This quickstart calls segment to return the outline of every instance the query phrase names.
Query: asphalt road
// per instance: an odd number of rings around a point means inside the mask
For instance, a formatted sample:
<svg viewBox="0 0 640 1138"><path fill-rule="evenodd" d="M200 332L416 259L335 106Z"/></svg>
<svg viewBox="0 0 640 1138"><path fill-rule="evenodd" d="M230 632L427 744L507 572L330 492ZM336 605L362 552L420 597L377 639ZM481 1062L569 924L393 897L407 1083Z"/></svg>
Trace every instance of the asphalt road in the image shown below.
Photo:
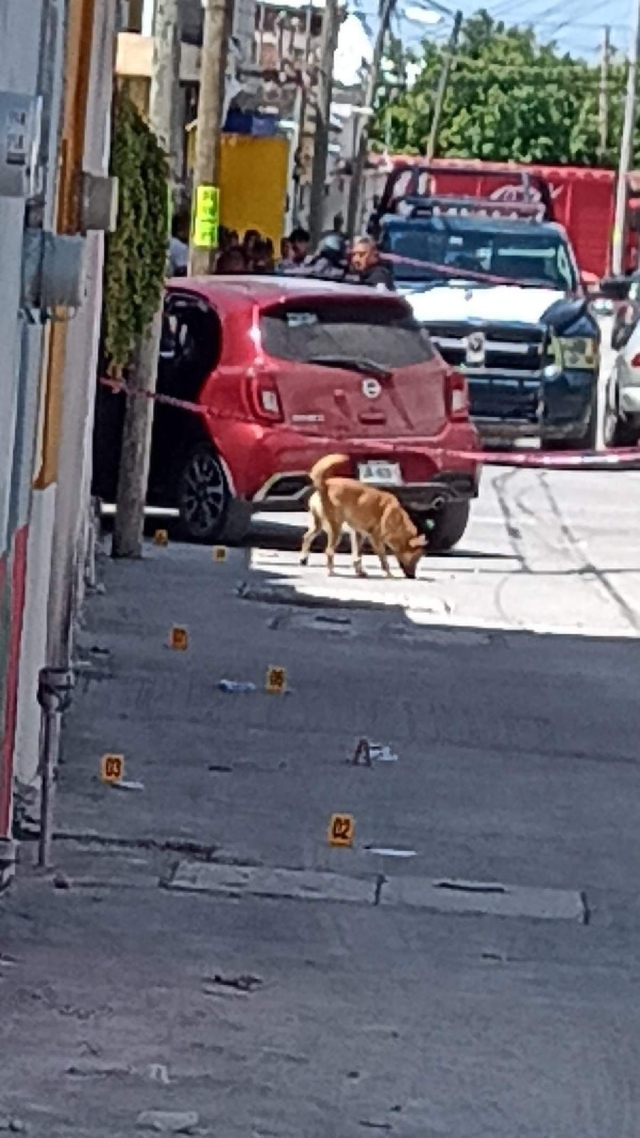
<svg viewBox="0 0 640 1138"><path fill-rule="evenodd" d="M299 568L297 554L306 522L305 514L262 514L256 516L251 537L251 564L270 578L273 585L287 584L302 596L400 606L411 623L418 625L445 622L448 627L524 630L603 636L636 636L640 629L640 471L554 471L486 466L483 473L479 498L472 507L471 522L459 547L445 556L428 556L422 561L416 582L406 582L398 571L393 584L383 579L376 557L365 557L368 581L354 580L348 553L338 556L336 579L327 579L323 554L313 553L309 568ZM605 387L614 358L609 348L610 321L604 320L600 388L600 429L602 419Z"/></svg>
<svg viewBox="0 0 640 1138"><path fill-rule="evenodd" d="M402 606L414 624L445 622L449 626L533 630L541 632L621 636L636 635L640 627L640 472L537 471L486 467L483 475L480 497L473 506L470 525L460 545L448 555L423 557L416 581L406 581L397 568L394 582L385 581L375 556L364 557L368 580L355 580L347 551L337 558L337 576L332 580L327 577L323 553L312 554L309 569L300 569L297 554L304 516L258 517L253 538L263 545L252 552L252 564L276 582L286 582L304 595Z"/></svg>
<svg viewBox="0 0 640 1138"><path fill-rule="evenodd" d="M139 564L100 563L107 593L92 598L78 649L86 667L65 731L54 849L58 876L35 874L25 845L17 889L1 903L0 1129L20 1123L36 1138L125 1138L151 1131L144 1111L182 1112L162 1124L220 1138L367 1138L637 1138L639 1110L640 817L639 514L640 473L487 472L468 535L452 555L424 559L417 582L382 580L372 559L368 581L354 580L346 555L330 582L319 553L305 571L296 564L300 530L272 518L257 519L254 549L232 551L217 565L206 548L150 546ZM124 753L129 788L106 788L97 777L101 754ZM338 811L354 818L353 847L333 850L326 841L329 817ZM360 736L389 747L395 759L354 766L348 761ZM262 689L268 665L286 667L289 695L267 695ZM168 628L176 622L189 630L186 653L166 648ZM227 695L217 688L221 678L253 682L257 690Z"/></svg>

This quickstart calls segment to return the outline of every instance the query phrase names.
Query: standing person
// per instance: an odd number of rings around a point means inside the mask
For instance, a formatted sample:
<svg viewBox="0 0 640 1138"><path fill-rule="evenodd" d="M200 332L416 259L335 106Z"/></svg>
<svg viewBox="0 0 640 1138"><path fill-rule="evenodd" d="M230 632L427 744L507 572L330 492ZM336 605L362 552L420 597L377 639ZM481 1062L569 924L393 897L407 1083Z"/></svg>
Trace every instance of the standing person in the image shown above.
<svg viewBox="0 0 640 1138"><path fill-rule="evenodd" d="M305 264L307 275L337 281L345 280L348 271L347 248L346 240L338 234L331 233L322 237L317 253L312 257L308 258Z"/></svg>
<svg viewBox="0 0 640 1138"><path fill-rule="evenodd" d="M167 272L167 277L187 276L188 260L189 249L188 245L189 231L189 219L183 214L177 214L172 218L171 233L169 241Z"/></svg>
<svg viewBox="0 0 640 1138"><path fill-rule="evenodd" d="M350 266L351 274L357 282L370 287L393 290L394 286L393 277L390 269L382 263L376 242L369 236L363 236L355 239L352 245L350 255Z"/></svg>
<svg viewBox="0 0 640 1138"><path fill-rule="evenodd" d="M294 265L302 265L307 257L309 251L310 239L310 235L309 231L302 227L298 226L293 229L289 238L291 263Z"/></svg>
<svg viewBox="0 0 640 1138"><path fill-rule="evenodd" d="M309 232L301 227L295 227L289 236L281 240L281 258L277 265L277 272L287 275L295 274L305 265L309 248L310 238Z"/></svg>
<svg viewBox="0 0 640 1138"><path fill-rule="evenodd" d="M261 236L258 230L254 229L248 229L244 235L241 247L243 251L247 265L250 270L253 262L256 245L261 240Z"/></svg>
<svg viewBox="0 0 640 1138"><path fill-rule="evenodd" d="M261 238L254 243L251 261L251 271L258 274L269 274L274 272L274 251L273 242L268 238L263 239Z"/></svg>
<svg viewBox="0 0 640 1138"><path fill-rule="evenodd" d="M244 274L248 271L243 251L239 245L228 248L221 252L217 260L215 272L219 275Z"/></svg>

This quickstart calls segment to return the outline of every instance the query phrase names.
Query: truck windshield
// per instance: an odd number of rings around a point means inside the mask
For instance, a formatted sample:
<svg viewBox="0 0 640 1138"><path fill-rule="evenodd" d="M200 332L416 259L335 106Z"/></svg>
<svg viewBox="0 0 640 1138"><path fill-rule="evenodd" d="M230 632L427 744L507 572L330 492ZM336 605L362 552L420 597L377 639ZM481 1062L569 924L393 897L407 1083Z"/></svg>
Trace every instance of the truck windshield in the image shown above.
<svg viewBox="0 0 640 1138"><path fill-rule="evenodd" d="M452 227L439 219L422 225L393 225L384 230L381 245L382 250L407 259L406 263L392 262L393 275L398 282L414 283L463 278L460 273L467 269L472 275L486 273L522 284L574 292L577 286L575 268L567 246L560 236L548 231L537 232L535 228L522 225L522 231ZM453 278L447 272L447 267L456 270Z"/></svg>

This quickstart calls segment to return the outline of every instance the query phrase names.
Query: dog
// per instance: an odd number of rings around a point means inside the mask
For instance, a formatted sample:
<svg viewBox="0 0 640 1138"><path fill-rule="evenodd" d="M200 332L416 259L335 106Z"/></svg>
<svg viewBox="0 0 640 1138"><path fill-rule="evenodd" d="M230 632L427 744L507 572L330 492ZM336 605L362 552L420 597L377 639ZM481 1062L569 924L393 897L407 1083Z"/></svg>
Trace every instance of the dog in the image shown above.
<svg viewBox="0 0 640 1138"><path fill-rule="evenodd" d="M426 544L426 538L418 530L393 494L350 478L331 476L331 472L349 462L348 456L333 454L320 459L311 469L310 476L314 489L309 500L310 524L303 538L301 553L301 564L306 566L312 541L324 530L327 535L326 555L329 575L334 575L335 553L344 525L350 527L352 555L355 573L360 577L366 576L363 568L360 547L361 536L368 538L386 576L392 576L386 552L387 548L395 555L405 576L411 579L415 578L417 565Z"/></svg>

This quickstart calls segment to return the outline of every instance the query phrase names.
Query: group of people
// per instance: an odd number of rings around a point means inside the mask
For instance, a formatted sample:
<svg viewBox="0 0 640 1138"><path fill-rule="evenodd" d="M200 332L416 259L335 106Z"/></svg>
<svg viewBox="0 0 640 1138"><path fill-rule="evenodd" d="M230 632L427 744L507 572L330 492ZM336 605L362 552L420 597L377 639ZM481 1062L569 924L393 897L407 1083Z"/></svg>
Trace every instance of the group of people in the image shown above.
<svg viewBox="0 0 640 1138"><path fill-rule="evenodd" d="M340 232L334 231L322 237L316 253L308 254L309 240L305 230L292 232L290 240L292 254L288 260L281 262L280 271L286 275L295 275L321 278L339 282L362 284L377 288L393 289L393 276L388 266L382 262L377 244L371 236L356 237L350 244ZM295 255L295 250L300 248L300 242L293 239L303 232L306 238L305 254Z"/></svg>
<svg viewBox="0 0 640 1138"><path fill-rule="evenodd" d="M316 251L311 253L311 240L309 232L301 226L296 227L280 242L280 258L276 259L273 241L255 229L248 229L241 239L236 231L220 227L219 246L215 268L216 275L261 274L313 277L349 283L358 283L377 288L393 289L393 277L388 267L382 263L376 242L371 236L357 237L350 245L341 231L341 226L334 222L334 229L323 236ZM188 247L177 222L173 228L170 244L168 272L170 276L187 275Z"/></svg>

